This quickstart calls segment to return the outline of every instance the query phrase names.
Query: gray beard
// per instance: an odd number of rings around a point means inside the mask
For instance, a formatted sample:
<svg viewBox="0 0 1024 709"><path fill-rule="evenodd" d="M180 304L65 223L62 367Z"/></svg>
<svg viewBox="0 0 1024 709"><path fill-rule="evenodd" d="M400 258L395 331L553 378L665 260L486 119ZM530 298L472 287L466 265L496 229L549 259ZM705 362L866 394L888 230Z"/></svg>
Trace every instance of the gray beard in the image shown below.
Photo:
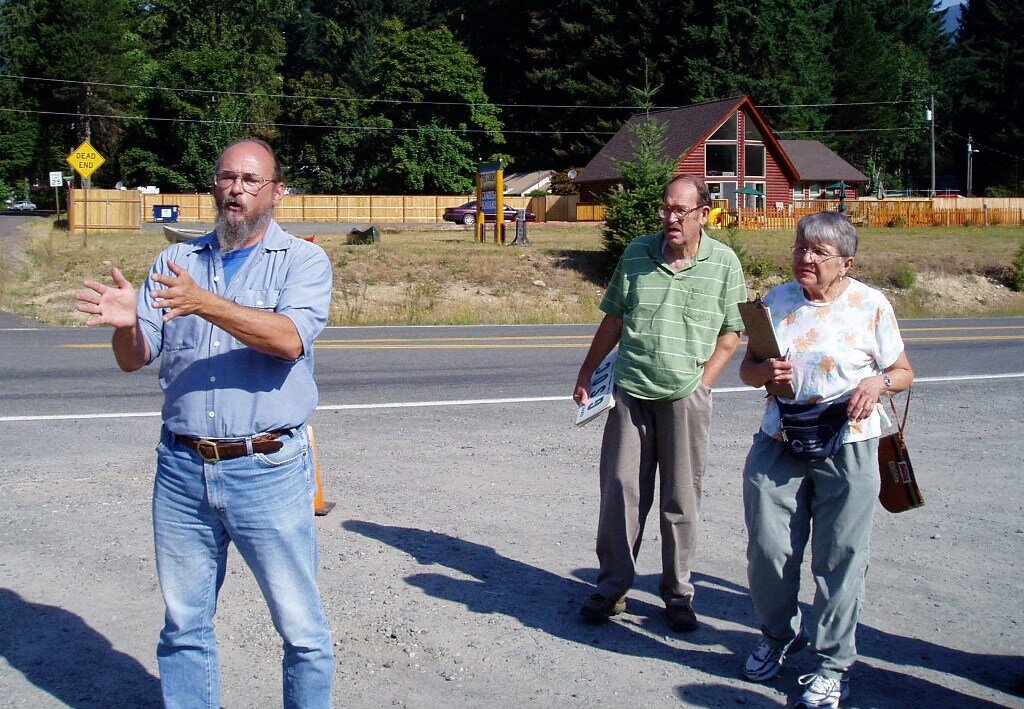
<svg viewBox="0 0 1024 709"><path fill-rule="evenodd" d="M221 252L228 253L241 249L256 234L267 227L274 214L273 207L255 217L235 222L229 222L224 215L223 207L220 207L215 222L215 229Z"/></svg>

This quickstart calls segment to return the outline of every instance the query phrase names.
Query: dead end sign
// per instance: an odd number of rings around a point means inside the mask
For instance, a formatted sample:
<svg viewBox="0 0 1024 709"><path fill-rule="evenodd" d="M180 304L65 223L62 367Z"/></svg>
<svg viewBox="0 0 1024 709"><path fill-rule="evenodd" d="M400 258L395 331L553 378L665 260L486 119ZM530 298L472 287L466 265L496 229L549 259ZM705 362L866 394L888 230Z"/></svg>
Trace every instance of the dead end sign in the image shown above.
<svg viewBox="0 0 1024 709"><path fill-rule="evenodd" d="M104 159L88 141L83 141L79 147L77 148L68 156L67 161L76 172L85 180L106 161Z"/></svg>

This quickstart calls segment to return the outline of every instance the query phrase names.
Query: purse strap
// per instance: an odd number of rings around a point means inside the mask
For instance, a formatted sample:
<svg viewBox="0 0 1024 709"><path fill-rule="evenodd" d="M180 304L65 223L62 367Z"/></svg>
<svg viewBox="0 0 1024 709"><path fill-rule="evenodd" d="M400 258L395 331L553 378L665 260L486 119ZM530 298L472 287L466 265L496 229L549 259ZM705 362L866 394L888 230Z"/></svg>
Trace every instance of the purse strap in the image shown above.
<svg viewBox="0 0 1024 709"><path fill-rule="evenodd" d="M892 395L888 395L889 401L893 412L894 420L896 421L898 430L902 437L909 411L909 406L912 389L912 385L907 391L904 413L901 422L895 405L894 399Z"/></svg>

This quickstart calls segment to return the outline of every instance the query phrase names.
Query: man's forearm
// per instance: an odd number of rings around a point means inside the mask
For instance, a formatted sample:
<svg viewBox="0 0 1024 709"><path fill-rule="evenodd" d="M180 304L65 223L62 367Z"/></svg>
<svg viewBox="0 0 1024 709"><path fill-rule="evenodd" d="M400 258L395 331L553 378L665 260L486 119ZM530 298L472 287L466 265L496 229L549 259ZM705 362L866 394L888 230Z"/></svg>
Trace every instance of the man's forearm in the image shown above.
<svg viewBox="0 0 1024 709"><path fill-rule="evenodd" d="M134 372L149 362L151 354L148 342L142 333L140 325L137 321L134 326L115 328L111 343L116 362L121 369L126 372Z"/></svg>
<svg viewBox="0 0 1024 709"><path fill-rule="evenodd" d="M296 359L303 354L303 344L294 322L283 314L242 306L209 292L201 310L196 314L233 336L244 345L262 353L288 360Z"/></svg>
<svg viewBox="0 0 1024 709"><path fill-rule="evenodd" d="M593 373L603 360L618 343L622 328L622 320L606 315L595 334L590 347L579 372L577 384L585 386Z"/></svg>
<svg viewBox="0 0 1024 709"><path fill-rule="evenodd" d="M727 332L717 337L715 348L711 356L704 366L703 381L708 387L712 387L735 352L739 344L739 334L735 332Z"/></svg>

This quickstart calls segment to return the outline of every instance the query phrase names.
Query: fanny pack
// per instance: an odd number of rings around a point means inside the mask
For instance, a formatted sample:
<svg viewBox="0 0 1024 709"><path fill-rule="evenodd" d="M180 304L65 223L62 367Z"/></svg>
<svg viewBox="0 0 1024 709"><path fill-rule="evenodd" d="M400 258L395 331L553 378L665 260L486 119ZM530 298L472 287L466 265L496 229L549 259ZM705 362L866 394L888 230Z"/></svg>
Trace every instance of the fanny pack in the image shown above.
<svg viewBox="0 0 1024 709"><path fill-rule="evenodd" d="M786 404L776 400L780 412L781 424L781 437L791 455L803 460L814 461L832 457L841 447L848 419L847 412L848 400L831 403L809 404Z"/></svg>

